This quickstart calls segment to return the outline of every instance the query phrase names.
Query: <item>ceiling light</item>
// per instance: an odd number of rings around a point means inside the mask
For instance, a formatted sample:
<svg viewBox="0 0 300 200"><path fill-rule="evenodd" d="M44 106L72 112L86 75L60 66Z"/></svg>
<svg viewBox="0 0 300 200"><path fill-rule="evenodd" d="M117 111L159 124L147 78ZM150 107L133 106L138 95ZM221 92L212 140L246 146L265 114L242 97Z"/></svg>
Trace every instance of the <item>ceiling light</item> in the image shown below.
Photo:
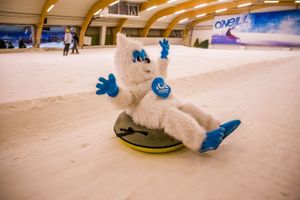
<svg viewBox="0 0 300 200"><path fill-rule="evenodd" d="M185 10L181 10L174 13L175 14L179 14L185 12Z"/></svg>
<svg viewBox="0 0 300 200"><path fill-rule="evenodd" d="M47 12L49 12L53 9L54 5L53 3L47 10Z"/></svg>
<svg viewBox="0 0 300 200"><path fill-rule="evenodd" d="M163 19L167 17L166 16L164 16L160 18L159 17L158 21Z"/></svg>
<svg viewBox="0 0 300 200"><path fill-rule="evenodd" d="M200 14L196 16L197 18L202 17L207 15L205 12L204 14Z"/></svg>
<svg viewBox="0 0 300 200"><path fill-rule="evenodd" d="M179 23L180 23L184 22L188 20L188 18L186 18L179 21Z"/></svg>
<svg viewBox="0 0 300 200"><path fill-rule="evenodd" d="M177 0L168 0L167 3L172 3L176 1Z"/></svg>
<svg viewBox="0 0 300 200"><path fill-rule="evenodd" d="M247 3L238 5L238 8L247 6L251 5L251 2Z"/></svg>
<svg viewBox="0 0 300 200"><path fill-rule="evenodd" d="M147 8L146 11L152 10L158 7L159 6L154 6Z"/></svg>
<svg viewBox="0 0 300 200"><path fill-rule="evenodd" d="M98 11L93 14L96 15L97 15L103 10L102 9L98 10Z"/></svg>
<svg viewBox="0 0 300 200"><path fill-rule="evenodd" d="M111 6L112 6L120 2L120 0L118 0L114 2L110 4L108 5Z"/></svg>
<svg viewBox="0 0 300 200"><path fill-rule="evenodd" d="M217 13L223 12L227 10L227 8L223 8L225 9L221 9L214 11Z"/></svg>
<svg viewBox="0 0 300 200"><path fill-rule="evenodd" d="M268 1L264 1L264 3L279 3L279 1L273 0L266 0Z"/></svg>
<svg viewBox="0 0 300 200"><path fill-rule="evenodd" d="M197 8L195 9L199 8L204 7L208 4L207 3L203 3L203 4L198 5L193 8Z"/></svg>
<svg viewBox="0 0 300 200"><path fill-rule="evenodd" d="M296 0L295 3L300 3L300 0Z"/></svg>

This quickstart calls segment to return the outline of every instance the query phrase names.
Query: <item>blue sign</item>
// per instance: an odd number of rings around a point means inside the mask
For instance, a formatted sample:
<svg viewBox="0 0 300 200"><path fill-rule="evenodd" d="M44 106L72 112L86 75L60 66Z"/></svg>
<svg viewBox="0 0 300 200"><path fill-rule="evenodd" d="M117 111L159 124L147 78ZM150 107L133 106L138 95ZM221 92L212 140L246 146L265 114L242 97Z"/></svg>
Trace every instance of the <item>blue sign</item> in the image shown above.
<svg viewBox="0 0 300 200"><path fill-rule="evenodd" d="M286 46L290 47L295 46L300 47L300 10L298 9L296 10L282 11L270 12L254 13L233 15L219 16L215 17L214 21L212 39L212 44L231 44L254 45Z"/></svg>
<svg viewBox="0 0 300 200"><path fill-rule="evenodd" d="M32 31L33 27L32 26L20 25L0 25L0 47L1 49L10 48L25 48L32 47Z"/></svg>
<svg viewBox="0 0 300 200"><path fill-rule="evenodd" d="M223 28L230 28L240 25L244 23L247 23L247 21L246 21L248 17L248 15L245 15L242 20L240 16L236 17L233 17L227 20L222 20L215 22L214 27L214 28L218 29Z"/></svg>

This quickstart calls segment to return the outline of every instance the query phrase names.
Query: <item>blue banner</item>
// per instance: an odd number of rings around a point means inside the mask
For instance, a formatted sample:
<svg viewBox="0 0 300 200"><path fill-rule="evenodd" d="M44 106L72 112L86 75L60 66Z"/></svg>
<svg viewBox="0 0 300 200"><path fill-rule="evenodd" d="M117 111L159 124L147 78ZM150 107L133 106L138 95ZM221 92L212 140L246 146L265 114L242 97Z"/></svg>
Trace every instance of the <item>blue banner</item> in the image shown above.
<svg viewBox="0 0 300 200"><path fill-rule="evenodd" d="M12 48L25 48L32 47L32 33L33 27L28 25L0 25L0 47L1 49Z"/></svg>
<svg viewBox="0 0 300 200"><path fill-rule="evenodd" d="M33 46L33 26L29 25L1 25L0 23L0 49L15 48L29 48ZM44 26L42 31L40 45L41 48L47 47L47 48L51 47L62 48L64 47L64 38L65 30L68 26ZM72 33L76 31L76 27L68 27Z"/></svg>
<svg viewBox="0 0 300 200"><path fill-rule="evenodd" d="M255 13L232 15L220 16L214 17L212 40L212 44L230 44L253 45L283 46L293 47L292 46L300 47L300 9L296 10L282 11L271 12Z"/></svg>
<svg viewBox="0 0 300 200"><path fill-rule="evenodd" d="M57 26L45 26L42 31L40 47L43 48L53 48L51 47L59 48L63 48L64 46L64 39L65 29L68 28L69 28L72 33L75 32L76 32L76 27Z"/></svg>

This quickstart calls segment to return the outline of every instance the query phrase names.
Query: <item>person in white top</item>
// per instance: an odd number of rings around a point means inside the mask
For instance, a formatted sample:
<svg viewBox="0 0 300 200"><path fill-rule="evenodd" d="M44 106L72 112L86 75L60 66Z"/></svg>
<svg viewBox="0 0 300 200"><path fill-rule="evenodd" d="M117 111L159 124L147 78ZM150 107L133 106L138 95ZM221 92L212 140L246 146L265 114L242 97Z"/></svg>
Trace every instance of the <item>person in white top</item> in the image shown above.
<svg viewBox="0 0 300 200"><path fill-rule="evenodd" d="M64 40L65 47L64 48L63 55L66 56L68 55L70 45L72 41L73 37L71 33L70 34L70 29L67 28L65 31Z"/></svg>

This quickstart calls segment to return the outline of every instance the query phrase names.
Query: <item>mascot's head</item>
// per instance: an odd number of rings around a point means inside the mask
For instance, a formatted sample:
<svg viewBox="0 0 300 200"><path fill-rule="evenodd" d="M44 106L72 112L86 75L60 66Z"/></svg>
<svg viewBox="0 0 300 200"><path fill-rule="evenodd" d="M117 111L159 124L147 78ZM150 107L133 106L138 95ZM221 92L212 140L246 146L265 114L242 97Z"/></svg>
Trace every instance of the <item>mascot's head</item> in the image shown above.
<svg viewBox="0 0 300 200"><path fill-rule="evenodd" d="M129 86L145 82L154 78L157 74L156 67L155 63L150 59L140 43L127 38L123 34L117 33L117 46L116 50L115 59L116 71L118 75L125 84Z"/></svg>

